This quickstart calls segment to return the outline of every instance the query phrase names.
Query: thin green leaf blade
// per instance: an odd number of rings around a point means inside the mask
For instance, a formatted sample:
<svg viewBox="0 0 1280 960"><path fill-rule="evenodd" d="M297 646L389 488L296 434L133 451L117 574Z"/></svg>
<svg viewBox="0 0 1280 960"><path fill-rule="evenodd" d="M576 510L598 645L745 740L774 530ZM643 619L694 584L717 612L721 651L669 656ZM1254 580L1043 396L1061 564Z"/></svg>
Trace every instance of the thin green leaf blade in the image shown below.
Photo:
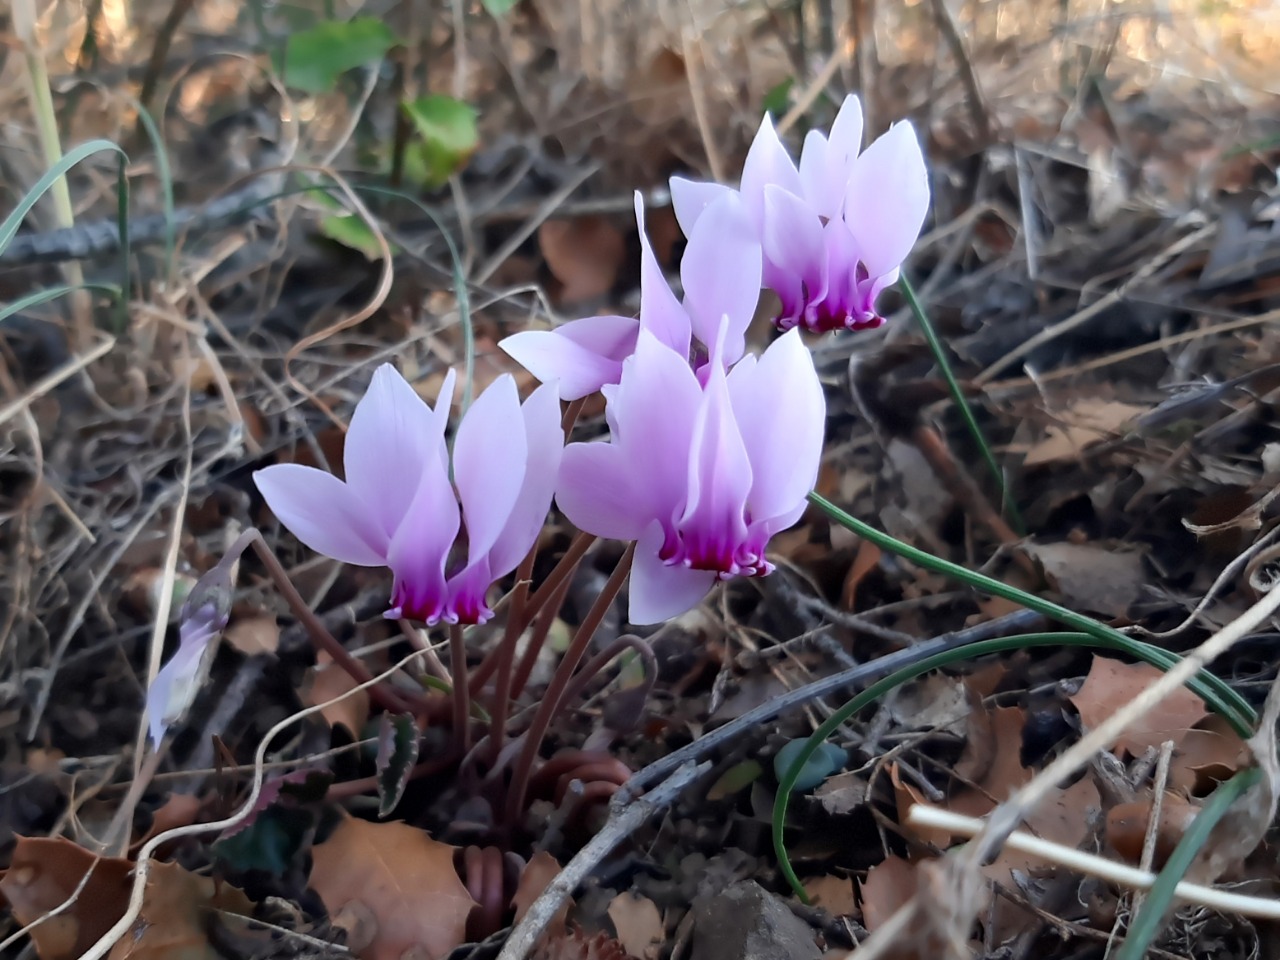
<svg viewBox="0 0 1280 960"><path fill-rule="evenodd" d="M121 297L121 289L113 285L93 283L80 285L59 285L34 292L0 308L0 323L9 317L29 309L81 290L93 290L108 294L117 302Z"/></svg>
<svg viewBox="0 0 1280 960"><path fill-rule="evenodd" d="M128 156L117 144L104 139L97 139L80 145L65 153L59 161L51 167L23 197L12 212L0 223L0 251L6 249L27 215L44 194L51 189L56 181L75 165L96 154L104 152L115 152L121 159L122 164L127 164Z"/></svg>

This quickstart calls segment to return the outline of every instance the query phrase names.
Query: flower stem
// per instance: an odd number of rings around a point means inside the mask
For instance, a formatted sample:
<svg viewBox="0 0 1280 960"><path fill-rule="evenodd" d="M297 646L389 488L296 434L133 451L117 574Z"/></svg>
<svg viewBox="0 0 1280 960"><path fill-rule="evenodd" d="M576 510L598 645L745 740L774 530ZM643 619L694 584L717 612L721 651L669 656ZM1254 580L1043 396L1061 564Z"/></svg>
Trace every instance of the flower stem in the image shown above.
<svg viewBox="0 0 1280 960"><path fill-rule="evenodd" d="M520 696L526 688L534 667L563 604L571 583L570 579L565 579L555 594L551 597L542 613L532 626L531 636L516 672L510 693L513 698Z"/></svg>
<svg viewBox="0 0 1280 960"><path fill-rule="evenodd" d="M532 593L524 607L523 621L520 626L521 631L527 628L561 584L566 582L596 538L593 534L580 532L575 537L564 555L537 590Z"/></svg>
<svg viewBox="0 0 1280 960"><path fill-rule="evenodd" d="M470 748L470 695L467 676L466 647L462 624L449 624L449 631L451 670L453 681L454 733L460 754L465 755Z"/></svg>
<svg viewBox="0 0 1280 960"><path fill-rule="evenodd" d="M253 527L241 534L226 556L238 555L251 545L294 615L303 625L315 645L329 654L333 661L358 683L368 683L374 678L363 663L349 653L326 628L320 618L311 610L292 583L279 560L267 545L260 531ZM416 715L422 711L422 702L412 702L390 687L380 684L369 687L370 697L384 709L399 713L408 712Z"/></svg>
<svg viewBox="0 0 1280 960"><path fill-rule="evenodd" d="M635 547L633 542L627 548L603 589L581 623L553 676L529 728L524 734L525 740L515 768L507 800L506 823L512 826L517 823L523 806L530 776L542 741L559 709L574 672L585 654L592 638L618 594L631 568Z"/></svg>
<svg viewBox="0 0 1280 960"><path fill-rule="evenodd" d="M489 741L490 764L496 763L502 747L508 715L512 675L516 648L521 632L519 625L523 618L537 547L535 543L517 570L515 585L503 636L496 652L497 664L493 695L489 710L491 718Z"/></svg>

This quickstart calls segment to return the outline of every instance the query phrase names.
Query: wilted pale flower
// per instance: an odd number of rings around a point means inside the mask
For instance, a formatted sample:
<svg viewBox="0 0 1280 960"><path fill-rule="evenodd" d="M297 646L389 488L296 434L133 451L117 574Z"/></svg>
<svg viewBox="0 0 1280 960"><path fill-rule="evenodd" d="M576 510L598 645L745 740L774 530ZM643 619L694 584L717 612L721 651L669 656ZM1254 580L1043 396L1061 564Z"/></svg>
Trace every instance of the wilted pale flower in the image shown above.
<svg viewBox="0 0 1280 960"><path fill-rule="evenodd" d="M616 316L599 316L575 320L548 331L524 331L503 339L498 345L542 382L559 381L560 399L575 400L620 380L624 360L635 351L639 332L644 329L678 354L688 358L692 339L697 341L700 358L705 358L724 315L730 319L723 356L726 364L734 363L745 351L745 333L758 301L761 271L761 250L741 202L730 191L708 207L690 233L681 265L681 278L685 296L682 304L669 287L645 233L643 199L637 191L635 203L641 246L641 302L639 319Z"/></svg>
<svg viewBox="0 0 1280 960"><path fill-rule="evenodd" d="M232 584L224 564L218 564L195 585L181 611L179 618L179 647L172 657L157 673L147 692L145 709L152 743L158 747L169 727L178 722L193 702L207 672L217 640L227 624L231 607Z"/></svg>
<svg viewBox="0 0 1280 960"><path fill-rule="evenodd" d="M745 161L739 193L763 249L763 285L775 291L783 304L776 322L784 330L798 325L813 331L870 328L884 323L874 308L878 294L898 279L900 266L917 238L929 204L929 188L922 153L911 123L899 122L859 154L864 123L859 100L851 94L841 107L828 138L816 130L807 134L797 169L766 114ZM690 181L675 177L670 182L677 219L687 235L696 230L709 206L733 190L723 185Z"/></svg>
<svg viewBox="0 0 1280 960"><path fill-rule="evenodd" d="M619 384L605 390L611 434L609 442L574 443L566 446L556 498L565 515L582 530L608 538L638 541L631 577L629 619L636 624L655 623L691 609L718 579L766 574L772 569L764 554L770 537L798 521L817 474L823 439L825 402L812 359L795 330L780 337L758 358L749 355L727 370L722 356L730 322L725 317L702 377L691 368L685 357L645 330L639 334L636 352L624 362Z"/></svg>
<svg viewBox="0 0 1280 960"><path fill-rule="evenodd" d="M563 448L559 405L554 384L539 388L521 405L513 377L500 376L477 398L463 418L454 441L452 482L445 432L455 378L450 370L433 411L389 363L379 367L352 417L344 450L345 482L319 469L293 464L274 465L255 472L254 479L272 511L297 538L313 550L349 564L390 567L395 576L389 617L407 617L427 622L481 623L493 616L484 596L493 581L514 569L534 543L551 502Z"/></svg>

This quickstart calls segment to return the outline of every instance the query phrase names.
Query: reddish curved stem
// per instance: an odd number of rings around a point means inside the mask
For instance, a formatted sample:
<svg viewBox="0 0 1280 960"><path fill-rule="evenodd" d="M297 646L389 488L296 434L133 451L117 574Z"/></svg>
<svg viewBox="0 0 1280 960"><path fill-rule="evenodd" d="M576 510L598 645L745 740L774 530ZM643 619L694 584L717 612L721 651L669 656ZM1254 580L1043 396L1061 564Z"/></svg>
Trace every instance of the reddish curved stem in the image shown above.
<svg viewBox="0 0 1280 960"><path fill-rule="evenodd" d="M634 542L628 546L606 584L577 630L570 645L552 678L529 728L525 735L526 739L516 764L507 803L506 820L511 825L517 823L523 806L529 778L542 740L560 707L565 692L570 683L573 674L586 652L592 637L618 594L630 570L635 548Z"/></svg>

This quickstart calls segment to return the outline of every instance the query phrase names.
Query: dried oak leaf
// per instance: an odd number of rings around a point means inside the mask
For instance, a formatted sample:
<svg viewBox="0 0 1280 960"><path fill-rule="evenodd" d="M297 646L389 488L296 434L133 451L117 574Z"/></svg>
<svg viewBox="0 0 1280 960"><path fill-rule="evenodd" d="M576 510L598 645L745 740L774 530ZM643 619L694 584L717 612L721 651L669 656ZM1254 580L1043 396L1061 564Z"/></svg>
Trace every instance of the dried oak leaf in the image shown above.
<svg viewBox="0 0 1280 960"><path fill-rule="evenodd" d="M617 939L629 953L644 960L657 960L664 940L664 927L661 913L653 901L643 896L624 891L608 903L607 913L617 933Z"/></svg>
<svg viewBox="0 0 1280 960"><path fill-rule="evenodd" d="M559 301L568 304L577 303L605 296L613 286L626 253L626 242L621 232L606 218L594 214L570 219L552 219L543 223L538 232L539 244L550 271L562 285Z"/></svg>
<svg viewBox="0 0 1280 960"><path fill-rule="evenodd" d="M1163 675L1156 667L1144 663L1130 664L1102 656L1095 656L1089 673L1079 691L1068 699L1078 711L1082 725L1087 730L1094 728L1114 713L1116 705L1131 701ZM1187 737L1193 727L1206 716L1207 710L1202 700L1184 686L1175 691L1126 728L1110 748L1117 752L1124 751L1133 756L1141 755L1148 747L1159 747L1165 740L1173 740L1176 750ZM1224 740L1224 752L1228 749L1229 741Z"/></svg>
<svg viewBox="0 0 1280 960"><path fill-rule="evenodd" d="M252 904L240 889L192 873L176 863L152 863L139 915L130 928L111 950L107 960L219 960L222 956L209 940L209 911L218 910L220 922L226 923L229 916L248 916L252 914Z"/></svg>
<svg viewBox="0 0 1280 960"><path fill-rule="evenodd" d="M359 685L345 670L333 663L326 653L318 657L316 667L308 671L309 679L304 688L302 695L303 702L309 706L319 705L354 689ZM345 726L354 736L358 736L369 717L370 703L368 690L361 690L321 710L321 714L331 726Z"/></svg>
<svg viewBox="0 0 1280 960"><path fill-rule="evenodd" d="M532 856L522 872L511 902L515 910L514 922L519 923L537 898L544 892L561 871L561 866L553 856L545 851L539 850ZM555 935L564 931L568 912L573 903L572 898L566 898L565 902L553 917L547 928L548 935Z"/></svg>
<svg viewBox="0 0 1280 960"><path fill-rule="evenodd" d="M466 941L466 921L475 903L454 868L454 847L431 839L426 832L399 822L374 823L348 817L325 842L315 845L309 882L327 908L333 924L348 931L348 945L361 960L398 960L407 955L436 960Z"/></svg>
<svg viewBox="0 0 1280 960"><path fill-rule="evenodd" d="M132 863L124 859L100 858L65 838L32 838L19 836L17 840L10 866L0 881L0 892L9 903L16 921L24 926L62 905L75 891L91 867L92 873L72 905L34 928L31 933L40 960L72 960L84 954L123 914L130 896Z"/></svg>
<svg viewBox="0 0 1280 960"><path fill-rule="evenodd" d="M1072 609L1089 610L1112 617L1125 617L1130 605L1139 598L1148 579L1139 553L1119 550L1104 542L1074 543L1063 542L1048 544L1025 543L1021 549L1039 563L1047 577Z"/></svg>
<svg viewBox="0 0 1280 960"><path fill-rule="evenodd" d="M806 879L803 885L812 902L835 916L852 916L857 908L852 882L849 878L832 875L824 875Z"/></svg>
<svg viewBox="0 0 1280 960"><path fill-rule="evenodd" d="M1045 438L1030 449L1024 460L1024 466L1034 466L1057 462L1076 460L1087 446L1122 434L1127 426L1151 408L1098 398L1081 398L1070 405L1068 409L1058 414L1058 424L1047 429Z"/></svg>
<svg viewBox="0 0 1280 960"><path fill-rule="evenodd" d="M542 938L531 953L531 960L638 960L628 953L621 943L602 932L591 935L575 925L556 936Z"/></svg>
<svg viewBox="0 0 1280 960"><path fill-rule="evenodd" d="M895 855L891 855L868 871L866 878L859 884L862 909L862 921L867 930L873 932L885 922L914 896L917 885L915 864Z"/></svg>

